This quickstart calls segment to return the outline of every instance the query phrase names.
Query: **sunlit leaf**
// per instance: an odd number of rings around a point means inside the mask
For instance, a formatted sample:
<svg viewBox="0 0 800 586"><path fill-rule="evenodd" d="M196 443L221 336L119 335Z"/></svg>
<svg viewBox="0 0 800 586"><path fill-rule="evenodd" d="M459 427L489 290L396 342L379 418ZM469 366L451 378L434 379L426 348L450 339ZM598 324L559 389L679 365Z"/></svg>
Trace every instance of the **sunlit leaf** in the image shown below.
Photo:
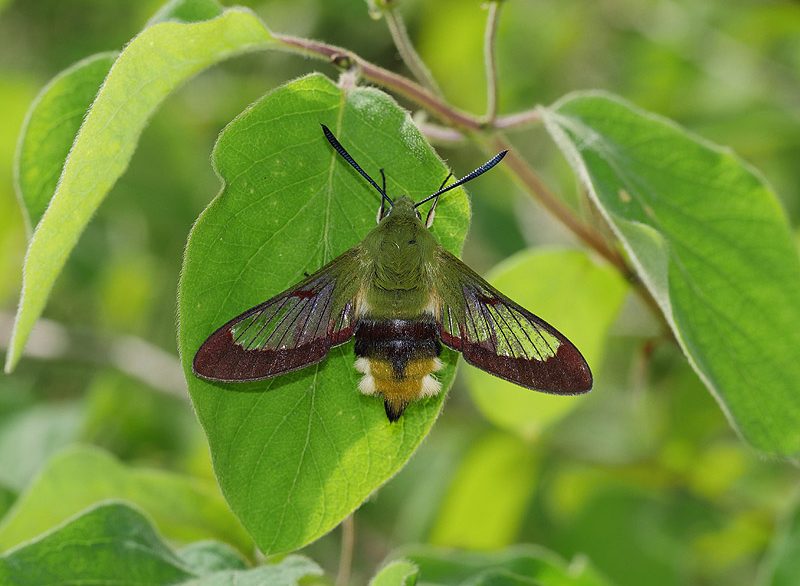
<svg viewBox="0 0 800 586"><path fill-rule="evenodd" d="M453 476L449 489L441 503L439 512L430 537L430 542L437 545L475 549L496 549L513 543L523 521L537 481L537 457L531 445L514 436L495 432L480 438L465 456L458 470Z"/></svg>
<svg viewBox="0 0 800 586"><path fill-rule="evenodd" d="M137 510L123 503L111 502L90 509L70 519L62 525L26 544L7 553L0 558L0 583L18 586L37 586L43 584L112 584L120 586L136 586L144 584L156 586L227 586L233 584L240 586L297 586L303 578L321 575L321 570L314 562L299 556L289 556L277 563L243 570L238 563L231 567L222 566L214 572L204 565L204 559L198 567L192 565L197 559L176 554L161 538L147 519Z"/></svg>
<svg viewBox="0 0 800 586"><path fill-rule="evenodd" d="M687 357L743 437L759 449L776 454L794 454L800 452L800 394L796 393L800 370L797 352L800 342L800 261L778 201L763 180L733 154L703 141L671 123L604 94L574 94L542 112L547 127L626 248L640 277L653 294Z"/></svg>
<svg viewBox="0 0 800 586"><path fill-rule="evenodd" d="M30 232L37 225L52 197L68 153L87 111L117 56L116 52L96 54L78 62L58 75L43 88L29 110L21 135L16 163L17 189Z"/></svg>
<svg viewBox="0 0 800 586"><path fill-rule="evenodd" d="M147 512L166 536L175 540L185 542L201 539L216 539L230 543L247 553L252 544L239 523L230 512L215 487L205 482L168 472L144 468L128 468L104 452L90 447L72 447L53 457L19 498L0 525L0 550L4 550L31 538L61 522L85 508L103 500L116 498L128 500Z"/></svg>
<svg viewBox="0 0 800 586"><path fill-rule="evenodd" d="M497 266L488 276L490 282L505 294L554 326L568 337L579 349L596 374L602 354L602 349L608 329L618 313L627 290L627 285L614 268L594 262L585 252L574 250L530 250L519 253ZM493 423L527 438L535 437L544 427L560 418L579 403L580 397L561 397L530 391L468 365L465 369L471 394L481 412Z"/></svg>
<svg viewBox="0 0 800 586"><path fill-rule="evenodd" d="M321 133L320 122L329 126L365 169L376 176L381 167L386 168L389 194L404 193L418 199L436 189L448 171L417 131L406 112L382 92L369 88L342 90L322 75L312 75L278 88L251 107L226 128L215 147L214 161L226 186L195 224L188 242L179 293L180 348L193 402L210 444L217 476L227 500L265 553L291 551L327 533L404 464L422 440L438 414L443 396L411 405L398 423L388 423L381 401L358 393L352 343L332 350L325 362L288 375L252 384L213 384L199 379L190 372L193 356L204 339L228 319L285 289L359 241L373 228L379 199L374 191L334 152ZM467 229L469 210L462 191L442 199L433 230L441 245L458 252ZM454 355L444 354L448 367L439 374L445 390L452 380Z"/></svg>
<svg viewBox="0 0 800 586"><path fill-rule="evenodd" d="M219 17L202 22L190 23L170 21L157 23L147 28L129 43L118 57L85 118L64 165L56 191L30 242L24 268L22 293L13 335L6 358L6 371L12 370L19 359L33 324L40 315L55 281L84 228L112 186L125 170L136 147L140 134L150 117L163 100L186 80L208 67L233 55L268 45L273 38L255 14L243 9L228 9ZM46 168L52 170L54 163L45 161Z"/></svg>
<svg viewBox="0 0 800 586"><path fill-rule="evenodd" d="M415 586L418 575L418 569L416 565L406 560L394 560L379 570L379 572L369 581L369 586Z"/></svg>

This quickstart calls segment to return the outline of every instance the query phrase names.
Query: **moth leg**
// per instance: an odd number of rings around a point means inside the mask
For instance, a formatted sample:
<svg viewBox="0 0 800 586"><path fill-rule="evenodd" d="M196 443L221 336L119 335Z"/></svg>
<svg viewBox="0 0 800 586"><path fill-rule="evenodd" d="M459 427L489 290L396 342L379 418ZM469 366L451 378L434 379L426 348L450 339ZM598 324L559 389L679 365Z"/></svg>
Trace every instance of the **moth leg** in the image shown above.
<svg viewBox="0 0 800 586"><path fill-rule="evenodd" d="M435 209L437 204L439 200L439 196L436 196L426 218L426 228L430 228L432 226L435 216ZM452 176L452 171L444 180L437 191L441 190Z"/></svg>

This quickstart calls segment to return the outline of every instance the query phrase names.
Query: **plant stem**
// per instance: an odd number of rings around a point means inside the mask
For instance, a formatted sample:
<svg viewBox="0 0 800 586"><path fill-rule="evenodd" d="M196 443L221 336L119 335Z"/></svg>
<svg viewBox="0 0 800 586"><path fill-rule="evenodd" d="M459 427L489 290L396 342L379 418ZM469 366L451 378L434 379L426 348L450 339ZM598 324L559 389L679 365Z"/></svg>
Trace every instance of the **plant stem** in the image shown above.
<svg viewBox="0 0 800 586"><path fill-rule="evenodd" d="M435 94L441 97L441 91L431 73L420 56L414 48L409 36L403 20L397 9L393 7L389 7L383 13L386 22L395 45L398 50L403 61L414 76L420 83Z"/></svg>
<svg viewBox="0 0 800 586"><path fill-rule="evenodd" d="M338 586L347 586L350 582L354 547L355 535L354 514L351 514L342 521L341 526L341 544L339 564L335 585Z"/></svg>
<svg viewBox="0 0 800 586"><path fill-rule="evenodd" d="M417 104L434 115L442 121L459 128L477 131L482 128L482 122L476 117L451 106L427 89L407 78L371 63L349 50L317 41L286 35L274 34L274 39L288 48L309 56L326 59L341 66L346 63L355 65L360 71L362 77L385 88L389 89Z"/></svg>
<svg viewBox="0 0 800 586"><path fill-rule="evenodd" d="M501 0L493 0L489 2L487 21L484 40L484 60L486 76L487 90L487 111L485 117L486 123L491 124L494 122L497 115L498 95L498 90L495 46L497 27L501 5Z"/></svg>
<svg viewBox="0 0 800 586"><path fill-rule="evenodd" d="M626 279L631 279L635 276L619 252L609 247L600 233L591 227L580 221L569 207L553 194L539 177L513 147L509 141L500 135L495 135L491 142L492 146L491 153L505 149L509 151L504 161L506 167L527 191L533 195L545 208L575 234L582 241L593 249L621 272Z"/></svg>

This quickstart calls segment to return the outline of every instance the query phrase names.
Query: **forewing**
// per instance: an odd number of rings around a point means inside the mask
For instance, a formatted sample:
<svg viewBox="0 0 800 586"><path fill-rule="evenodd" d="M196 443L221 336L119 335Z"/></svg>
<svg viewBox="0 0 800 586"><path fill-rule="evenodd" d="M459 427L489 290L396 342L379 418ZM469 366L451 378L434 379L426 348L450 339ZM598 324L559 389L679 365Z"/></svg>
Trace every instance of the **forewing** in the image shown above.
<svg viewBox="0 0 800 586"><path fill-rule="evenodd" d="M458 259L441 248L438 252L438 317L442 342L449 347L462 353L467 362L492 374L527 388L557 394L576 394L590 391L592 384L592 376L588 365L576 347L562 334L543 320L499 292Z"/></svg>
<svg viewBox="0 0 800 586"><path fill-rule="evenodd" d="M199 348L192 364L196 375L206 379L222 381L243 381L263 379L295 370L322 360L333 346L346 342L353 334L355 323L355 305L359 287L358 264L358 247L346 252L297 285L234 318L214 332Z"/></svg>

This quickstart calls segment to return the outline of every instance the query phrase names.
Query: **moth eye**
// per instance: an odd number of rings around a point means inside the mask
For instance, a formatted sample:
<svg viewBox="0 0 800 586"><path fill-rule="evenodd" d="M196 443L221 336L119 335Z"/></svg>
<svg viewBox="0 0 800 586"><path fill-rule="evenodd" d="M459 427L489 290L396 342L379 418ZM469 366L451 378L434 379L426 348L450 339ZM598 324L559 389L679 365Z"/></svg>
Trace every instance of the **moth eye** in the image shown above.
<svg viewBox="0 0 800 586"><path fill-rule="evenodd" d="M417 241L416 239L412 239L408 241L408 244L413 245L414 245L418 242Z"/></svg>
<svg viewBox="0 0 800 586"><path fill-rule="evenodd" d="M415 210L416 217L419 219L421 219L421 215L420 212Z"/></svg>

